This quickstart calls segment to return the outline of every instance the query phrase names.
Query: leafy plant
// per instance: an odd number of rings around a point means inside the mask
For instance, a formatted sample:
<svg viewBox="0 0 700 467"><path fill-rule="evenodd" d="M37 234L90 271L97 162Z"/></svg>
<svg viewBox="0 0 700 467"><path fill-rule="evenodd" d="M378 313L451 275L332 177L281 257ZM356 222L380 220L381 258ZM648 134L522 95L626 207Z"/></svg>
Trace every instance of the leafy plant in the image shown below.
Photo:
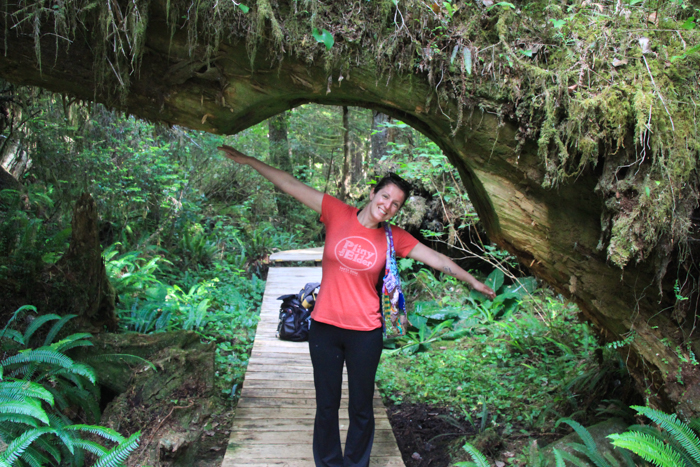
<svg viewBox="0 0 700 467"><path fill-rule="evenodd" d="M695 467L700 466L700 424L697 419L687 424L679 420L675 414L668 414L652 408L639 406L632 406L638 414L646 416L659 425L659 429L647 426L635 425L630 427L631 431L619 434L608 435L615 446L628 449L646 460L660 467Z"/></svg>
<svg viewBox="0 0 700 467"><path fill-rule="evenodd" d="M90 334L76 333L54 342L65 324L75 316L42 315L33 319L23 333L9 327L19 314L28 311L36 312L34 307L26 306L17 310L0 334L0 346L3 356L0 367L0 437L7 447L0 455L0 465L32 466L66 462L73 466L83 466L85 453L91 453L96 459L95 467L115 467L123 462L138 445L139 431L126 439L114 430L97 425L74 424L66 414L78 407L87 418L99 422L100 414L98 403L99 395L94 372L88 365L74 361L64 353L73 348L90 346ZM43 345L32 347L32 342L42 341L35 335L45 324L56 320L43 339ZM94 441L83 438L82 434L96 435L116 444L109 449Z"/></svg>

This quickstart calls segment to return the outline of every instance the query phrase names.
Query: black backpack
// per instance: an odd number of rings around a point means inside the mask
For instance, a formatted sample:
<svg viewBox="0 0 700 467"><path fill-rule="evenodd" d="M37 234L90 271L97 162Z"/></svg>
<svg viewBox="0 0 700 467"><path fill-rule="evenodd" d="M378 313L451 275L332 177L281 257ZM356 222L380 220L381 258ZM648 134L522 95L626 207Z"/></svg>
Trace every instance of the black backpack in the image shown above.
<svg viewBox="0 0 700 467"><path fill-rule="evenodd" d="M297 294L289 294L278 297L278 300L283 300L280 309L277 336L279 339L299 342L308 340L309 329L311 312L315 303L315 299L319 289L319 283L309 283Z"/></svg>

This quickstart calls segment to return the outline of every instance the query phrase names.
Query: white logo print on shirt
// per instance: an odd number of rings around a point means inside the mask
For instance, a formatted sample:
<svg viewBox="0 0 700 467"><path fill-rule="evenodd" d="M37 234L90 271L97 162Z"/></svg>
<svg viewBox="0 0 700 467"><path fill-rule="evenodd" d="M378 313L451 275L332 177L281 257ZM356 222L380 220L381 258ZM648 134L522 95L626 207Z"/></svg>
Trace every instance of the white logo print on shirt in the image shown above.
<svg viewBox="0 0 700 467"><path fill-rule="evenodd" d="M341 240L336 244L335 251L336 257L341 264L348 268L356 270L362 270L369 269L375 265L377 256L375 247L370 241L362 237L348 237Z"/></svg>

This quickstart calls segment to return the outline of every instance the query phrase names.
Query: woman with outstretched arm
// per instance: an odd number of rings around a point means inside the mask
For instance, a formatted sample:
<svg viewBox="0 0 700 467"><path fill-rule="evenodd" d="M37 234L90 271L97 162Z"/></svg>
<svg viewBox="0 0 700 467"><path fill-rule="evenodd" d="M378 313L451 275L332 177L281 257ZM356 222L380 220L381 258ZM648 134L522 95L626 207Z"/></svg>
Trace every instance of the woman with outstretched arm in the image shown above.
<svg viewBox="0 0 700 467"><path fill-rule="evenodd" d="M309 335L309 346L314 372L317 405L313 441L313 452L316 465L320 467L368 467L374 434L373 398L375 377L383 345L382 333L384 320L376 286L388 266L386 261L393 262L388 245L391 241L397 255L414 259L465 282L472 288L493 299L495 291L479 281L449 258L420 243L412 236L396 226L387 229L385 225L399 211L410 194L410 185L398 176L391 174L381 179L369 193L369 203L359 210L304 184L291 175L244 154L229 146L221 146L224 155L237 163L250 166L280 189L319 214L326 227L326 236L322 264L322 285L314 307ZM344 453L341 448L338 417L341 395L343 363L347 367L349 391L349 424ZM402 314L400 329L405 332L407 322Z"/></svg>

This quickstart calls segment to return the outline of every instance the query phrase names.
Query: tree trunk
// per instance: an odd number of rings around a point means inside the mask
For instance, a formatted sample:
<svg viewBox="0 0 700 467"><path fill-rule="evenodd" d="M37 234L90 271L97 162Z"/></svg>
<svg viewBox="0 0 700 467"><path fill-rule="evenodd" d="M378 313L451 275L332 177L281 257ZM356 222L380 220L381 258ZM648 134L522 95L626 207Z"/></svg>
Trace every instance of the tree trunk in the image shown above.
<svg viewBox="0 0 700 467"><path fill-rule="evenodd" d="M293 169L289 151L288 136L288 116L285 111L268 119L268 134L270 153L270 157L272 165L288 173L293 174ZM287 216L293 208L295 203L293 199L276 188L276 203L280 216Z"/></svg>
<svg viewBox="0 0 700 467"><path fill-rule="evenodd" d="M16 179L0 165L0 190L8 189L19 190L21 187L21 185L17 179Z"/></svg>
<svg viewBox="0 0 700 467"><path fill-rule="evenodd" d="M607 341L626 341L625 358L639 386L653 405L689 416L700 416L700 366L689 363L690 352L700 356L700 334L694 331L697 310L692 306L682 319L674 315L676 272L667 274L660 290L656 285L657 265L650 260L628 264L623 270L609 263L606 251L609 240L600 224L607 204L622 202L595 189L607 162L614 165L616 148L599 144L598 166L560 185L556 190L545 188L548 172L537 150L536 133L522 133L528 122L517 122L517 113L502 115L488 109L503 108L500 95L472 94L465 104L449 96L450 89L437 89L429 73L411 69L410 74L398 63L389 63L390 71L366 59L367 51L354 52L349 40L341 44L357 56L328 62L321 54L322 45L314 52L295 54L291 43L284 42L285 51L266 39L264 30L256 32L248 45L243 39L267 21L256 22L253 14L231 22L230 33L210 62L204 59L204 49L190 48L187 30L168 24L165 2L151 1L145 40L145 54L139 73L132 74L128 92L119 100L113 89L102 86L95 77L95 38L90 31L99 27L89 16L78 25L69 49L56 50L49 25L41 42L42 70L35 64L35 43L31 34L7 33L4 53L0 55L0 76L19 84L34 85L107 103L137 116L221 134L233 134L281 112L309 102L331 105L359 105L408 123L436 142L455 166L490 239L517 256L524 265L578 305L589 320L596 324ZM16 6L8 3L2 19L12 24ZM279 11L293 11L293 6L282 0ZM121 4L127 12L127 0L117 0L109 5ZM249 44L257 45L257 54L250 54ZM267 56L263 51L267 46L275 52ZM697 153L691 153L688 160L697 161ZM514 87L518 77L510 75Z"/></svg>
<svg viewBox="0 0 700 467"><path fill-rule="evenodd" d="M76 203L73 211L71 239L68 250L60 260L49 271L47 281L56 291L47 306L63 314L77 314L83 323L91 325L98 331L105 327L112 331L117 329L117 319L115 313L116 293L107 276L99 240L98 217L95 201L88 193L83 193Z"/></svg>
<svg viewBox="0 0 700 467"><path fill-rule="evenodd" d="M389 116L377 111L373 111L371 142L371 160L373 164L379 161L386 153L389 140L388 139L388 128L384 124L389 122L390 120Z"/></svg>

